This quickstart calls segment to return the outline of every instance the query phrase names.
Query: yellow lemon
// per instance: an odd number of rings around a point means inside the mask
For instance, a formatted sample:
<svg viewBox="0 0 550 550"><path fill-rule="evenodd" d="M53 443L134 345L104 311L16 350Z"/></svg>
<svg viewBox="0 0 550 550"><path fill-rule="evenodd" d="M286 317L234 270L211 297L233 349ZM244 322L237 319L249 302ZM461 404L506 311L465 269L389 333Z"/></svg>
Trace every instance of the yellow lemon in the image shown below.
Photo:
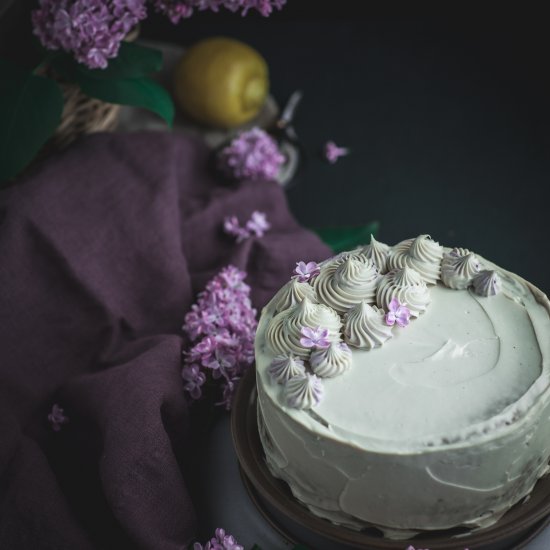
<svg viewBox="0 0 550 550"><path fill-rule="evenodd" d="M215 37L202 40L191 46L183 56L175 69L174 78L174 88L176 99L183 110L196 120L211 126L229 128L241 125L257 115L265 101L269 88L268 66L265 60L255 49L237 40L224 37Z"/></svg>

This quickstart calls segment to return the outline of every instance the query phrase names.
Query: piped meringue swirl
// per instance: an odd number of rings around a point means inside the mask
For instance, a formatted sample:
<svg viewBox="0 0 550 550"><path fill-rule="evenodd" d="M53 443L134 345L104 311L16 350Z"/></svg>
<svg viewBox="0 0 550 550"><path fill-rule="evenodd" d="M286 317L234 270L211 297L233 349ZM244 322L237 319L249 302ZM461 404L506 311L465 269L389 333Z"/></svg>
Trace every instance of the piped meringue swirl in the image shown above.
<svg viewBox="0 0 550 550"><path fill-rule="evenodd" d="M311 369L317 376L331 378L342 374L351 367L352 353L348 346L342 342L334 342L327 348L314 350L311 355L310 360Z"/></svg>
<svg viewBox="0 0 550 550"><path fill-rule="evenodd" d="M280 384L284 384L292 377L300 375L305 375L306 371L303 360L290 354L291 355L278 355L274 357L268 369L270 375L274 381Z"/></svg>
<svg viewBox="0 0 550 550"><path fill-rule="evenodd" d="M327 304L339 313L344 313L360 301L365 300L373 302L374 300L379 273L373 261L359 253L351 254L325 266L313 283L320 302Z"/></svg>
<svg viewBox="0 0 550 550"><path fill-rule="evenodd" d="M408 239L396 245L390 252L388 259L388 267L390 270L402 268L406 266L411 267L418 272L424 281L428 284L435 284L440 277L441 269L441 260L443 256L443 247L431 239L430 235L421 235L413 239Z"/></svg>
<svg viewBox="0 0 550 550"><path fill-rule="evenodd" d="M483 270L476 275L473 280L473 284L474 290L477 295L486 297L493 296L501 292L502 286L501 278L497 272L492 270Z"/></svg>
<svg viewBox="0 0 550 550"><path fill-rule="evenodd" d="M324 389L323 384L320 378L313 374L306 373L305 375L301 375L295 376L288 380L284 387L284 392L287 403L290 407L300 409L310 409L317 405L322 400L324 393Z"/></svg>
<svg viewBox="0 0 550 550"><path fill-rule="evenodd" d="M299 282L297 278L293 278L279 290L274 298L275 309L279 312L287 309L302 301L306 297L313 302L316 302L315 293L313 287L306 282Z"/></svg>
<svg viewBox="0 0 550 550"><path fill-rule="evenodd" d="M452 289L461 290L465 289L470 286L475 275L479 273L480 267L479 261L475 255L466 249L462 249L454 248L451 252L444 254L441 264L441 279L446 286Z"/></svg>
<svg viewBox="0 0 550 550"><path fill-rule="evenodd" d="M389 305L393 298L397 299L401 305L405 305L409 308L412 317L417 317L425 311L430 301L430 292L425 282L418 272L410 267L406 266L401 269L396 269L383 276L379 283L377 290L376 299L377 305L386 311L389 311Z"/></svg>
<svg viewBox="0 0 550 550"><path fill-rule="evenodd" d="M384 311L375 306L371 306L367 302L363 301L350 309L344 318L344 338L347 343L357 348L370 350L372 348L381 346L385 341L392 337L392 328L385 323L384 316Z"/></svg>
<svg viewBox="0 0 550 550"><path fill-rule="evenodd" d="M266 332L266 341L273 353L283 355L291 353L300 357L308 357L311 350L300 343L302 327L314 328L321 327L328 330L328 337L330 341L339 341L339 334L341 323L339 316L334 310L323 304L315 304L309 298L305 297L302 301L288 309L276 314L270 322Z"/></svg>
<svg viewBox="0 0 550 550"><path fill-rule="evenodd" d="M388 258L390 247L386 244L378 241L371 235L370 244L359 249L361 254L373 261L380 274L385 274L388 270Z"/></svg>

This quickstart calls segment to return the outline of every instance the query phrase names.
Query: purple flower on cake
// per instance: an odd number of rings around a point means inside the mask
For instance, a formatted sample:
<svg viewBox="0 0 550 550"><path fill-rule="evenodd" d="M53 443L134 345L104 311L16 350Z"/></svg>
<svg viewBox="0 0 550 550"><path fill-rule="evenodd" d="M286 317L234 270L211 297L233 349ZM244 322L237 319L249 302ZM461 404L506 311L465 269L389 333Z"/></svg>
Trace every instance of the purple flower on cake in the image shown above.
<svg viewBox="0 0 550 550"><path fill-rule="evenodd" d="M349 154L349 149L342 147L338 146L332 141L328 141L324 147L324 155L327 160L333 165L340 157L345 156Z"/></svg>
<svg viewBox="0 0 550 550"><path fill-rule="evenodd" d="M305 326L301 328L301 332L302 336L300 340L301 345L307 348L328 348L330 345L330 341L328 337L328 329L320 327L312 328Z"/></svg>
<svg viewBox="0 0 550 550"><path fill-rule="evenodd" d="M263 179L272 180L276 179L281 167L285 161L285 157L280 151L275 140L262 129L255 127L250 130L242 132L218 153L218 164L221 170L229 176L238 180L248 179L253 180L259 180Z"/></svg>
<svg viewBox="0 0 550 550"><path fill-rule="evenodd" d="M262 237L266 231L270 229L271 225L267 220L265 213L258 211L254 211L251 216L250 220L246 224L246 228L250 234L252 234L258 237Z"/></svg>
<svg viewBox="0 0 550 550"><path fill-rule="evenodd" d="M195 543L192 550L244 550L244 547L237 542L235 538L231 535L226 534L224 529L218 528L215 532L215 536L206 542L204 546L199 543Z"/></svg>
<svg viewBox="0 0 550 550"><path fill-rule="evenodd" d="M320 269L319 265L315 261L311 261L307 263L301 261L296 263L296 267L294 271L299 282L306 282L311 280L315 277L320 274Z"/></svg>
<svg viewBox="0 0 550 550"><path fill-rule="evenodd" d="M398 299L394 297L391 301L388 306L389 310L385 316L385 321L387 325L392 326L396 323L399 327L404 327L408 325L410 321L411 312L405 305L400 303Z"/></svg>
<svg viewBox="0 0 550 550"><path fill-rule="evenodd" d="M185 382L184 389L194 399L200 398L203 386L209 379L220 382L223 396L221 403L229 410L231 406L232 397L238 381L254 360L254 338L257 324L255 311L252 307L250 299L250 288L244 281L246 274L233 266L228 266L212 279L198 296L197 302L186 315L183 329L192 344L184 354L184 362L182 376Z"/></svg>
<svg viewBox="0 0 550 550"><path fill-rule="evenodd" d="M57 432L61 430L62 426L69 423L69 419L64 413L64 409L57 404L53 404L51 412L48 415L48 420L53 430Z"/></svg>

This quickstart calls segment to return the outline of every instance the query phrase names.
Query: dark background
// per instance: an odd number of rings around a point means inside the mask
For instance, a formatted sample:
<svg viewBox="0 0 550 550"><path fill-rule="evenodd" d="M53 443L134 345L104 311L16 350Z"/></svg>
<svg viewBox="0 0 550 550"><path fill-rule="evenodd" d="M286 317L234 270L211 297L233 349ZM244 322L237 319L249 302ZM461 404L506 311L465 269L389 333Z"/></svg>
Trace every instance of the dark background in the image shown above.
<svg viewBox="0 0 550 550"><path fill-rule="evenodd" d="M546 20L541 13L463 12L434 16L393 15L369 8L365 15L363 2L310 2L290 0L284 10L266 19L253 14L244 18L237 15L200 13L174 27L164 17L154 16L143 24L141 37L188 45L211 34L233 36L250 44L262 53L270 66L272 93L280 104L297 88L305 93L294 124L307 155L303 177L287 191L291 209L305 226L364 224L375 219L380 222L379 239L390 244L426 232L443 245L467 247L530 280L545 291L550 292L549 201L550 187L548 56L550 52ZM351 149L351 154L331 166L319 155L323 144L330 139ZM23 36L5 17L0 30L0 50L15 52L13 44ZM23 1L10 11L24 12Z"/></svg>

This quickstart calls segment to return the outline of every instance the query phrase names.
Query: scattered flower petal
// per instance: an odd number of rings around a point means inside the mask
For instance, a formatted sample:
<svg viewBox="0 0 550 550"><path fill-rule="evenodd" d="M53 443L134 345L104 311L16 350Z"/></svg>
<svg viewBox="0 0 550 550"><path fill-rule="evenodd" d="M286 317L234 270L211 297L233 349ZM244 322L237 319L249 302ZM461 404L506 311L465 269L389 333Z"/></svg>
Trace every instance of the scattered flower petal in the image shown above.
<svg viewBox="0 0 550 550"><path fill-rule="evenodd" d="M57 404L53 404L51 412L48 415L48 420L53 430L57 432L60 431L62 426L69 423L69 419L64 413L64 409L62 408Z"/></svg>
<svg viewBox="0 0 550 550"><path fill-rule="evenodd" d="M345 156L349 154L349 150L347 148L338 146L332 141L328 141L324 146L324 150L325 158L333 165L340 157Z"/></svg>
<svg viewBox="0 0 550 550"><path fill-rule="evenodd" d="M195 543L192 550L244 550L244 546L240 545L232 535L226 534L224 529L218 528L215 532L215 536L210 539L204 546L199 543Z"/></svg>
<svg viewBox="0 0 550 550"><path fill-rule="evenodd" d="M265 213L258 211L254 211L244 227L240 225L238 218L235 216L225 217L223 227L226 233L236 238L237 243L242 242L252 236L261 237L271 228L271 224L267 221L267 217Z"/></svg>
<svg viewBox="0 0 550 550"><path fill-rule="evenodd" d="M250 220L246 223L246 229L252 234L258 237L262 237L266 231L270 229L271 225L267 220L265 212L254 211L251 216Z"/></svg>

